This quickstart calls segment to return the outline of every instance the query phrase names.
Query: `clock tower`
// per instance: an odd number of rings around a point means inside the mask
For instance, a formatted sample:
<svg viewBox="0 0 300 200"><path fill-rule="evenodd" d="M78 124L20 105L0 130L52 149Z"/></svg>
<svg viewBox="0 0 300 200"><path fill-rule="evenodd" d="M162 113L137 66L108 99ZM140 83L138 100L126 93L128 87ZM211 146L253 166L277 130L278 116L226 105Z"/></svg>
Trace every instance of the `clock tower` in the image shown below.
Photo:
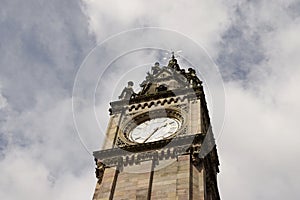
<svg viewBox="0 0 300 200"><path fill-rule="evenodd" d="M94 152L96 164L96 176L98 180L93 198L93 200L114 199L127 200L138 199L142 200L159 199L183 199L220 200L217 183L217 177L219 162L211 127L209 115L202 84L196 74L195 70L191 68L187 70L180 68L173 54L167 66L161 66L156 62L140 85L142 89L136 93L133 89L133 82L129 82L120 95L118 100L110 103L110 117L105 140L102 150Z"/></svg>

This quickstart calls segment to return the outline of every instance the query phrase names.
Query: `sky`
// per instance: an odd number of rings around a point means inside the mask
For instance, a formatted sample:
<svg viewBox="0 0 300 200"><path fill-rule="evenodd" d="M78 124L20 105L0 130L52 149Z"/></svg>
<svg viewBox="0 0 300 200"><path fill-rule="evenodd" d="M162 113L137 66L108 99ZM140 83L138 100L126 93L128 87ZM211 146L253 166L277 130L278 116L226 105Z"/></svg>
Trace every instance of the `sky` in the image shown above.
<svg viewBox="0 0 300 200"><path fill-rule="evenodd" d="M292 0L257 1L237 0L146 1L138 0L119 1L105 0L67 0L63 1L27 0L1 0L0 15L0 178L0 199L12 200L23 199L75 199L91 199L96 182L93 158L90 153L103 143L103 134L109 115L107 110L109 101L115 100L130 78L134 79L136 88L151 65L159 59L163 65L164 61L161 55L149 50L140 51L133 48L139 45L138 41L150 41L156 44L168 44L170 34L174 42L170 46L178 49L181 43L176 40L178 34L193 41L203 48L215 63L222 78L224 114L225 118L222 122L222 130L215 131L217 147L221 166L218 181L221 199L240 200L299 199L300 137L299 132L300 96L298 87L300 83L300 1ZM148 27L158 27L169 32L161 37L139 37L135 41L117 37L120 32ZM207 85L207 95L214 131L218 122L219 109L214 103L214 86L220 83ZM96 84L95 95L96 100L95 113L91 113L91 103L90 90L85 90L89 83ZM107 66L107 61L115 56L122 56ZM133 51L127 54L120 55L120 48ZM182 52L182 59L189 54L187 50ZM74 96L84 98L74 102ZM96 67L83 71L91 64ZM140 74L133 77L130 72ZM113 45L109 50L106 45ZM82 96L78 96L78 90Z"/></svg>

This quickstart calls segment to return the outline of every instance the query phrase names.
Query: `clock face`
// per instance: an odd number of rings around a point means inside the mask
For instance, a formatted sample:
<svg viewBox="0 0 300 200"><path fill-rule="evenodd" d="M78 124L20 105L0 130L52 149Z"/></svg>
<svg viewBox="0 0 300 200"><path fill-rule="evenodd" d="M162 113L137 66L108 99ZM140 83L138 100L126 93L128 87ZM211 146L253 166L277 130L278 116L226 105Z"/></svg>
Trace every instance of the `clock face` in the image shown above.
<svg viewBox="0 0 300 200"><path fill-rule="evenodd" d="M129 134L129 138L134 142L140 143L144 143L156 141L161 140L167 138L172 135L180 128L181 124L181 122L175 118L161 117L162 118L157 118L148 120L143 122L134 128Z"/></svg>

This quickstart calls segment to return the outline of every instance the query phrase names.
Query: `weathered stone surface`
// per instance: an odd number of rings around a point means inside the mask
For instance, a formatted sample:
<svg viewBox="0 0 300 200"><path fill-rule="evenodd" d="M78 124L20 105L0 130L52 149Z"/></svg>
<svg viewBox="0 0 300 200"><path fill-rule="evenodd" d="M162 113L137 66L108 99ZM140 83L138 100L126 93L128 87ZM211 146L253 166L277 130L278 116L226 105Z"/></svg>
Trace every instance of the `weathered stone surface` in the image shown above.
<svg viewBox="0 0 300 200"><path fill-rule="evenodd" d="M141 85L142 89L139 93L132 92L130 96L111 103L110 118L103 146L103 150L94 152L96 161L102 163L105 168L104 172L101 166L97 165L96 174L99 180L96 186L93 200L142 200L146 199L161 200L193 200L219 200L216 176L218 172L218 158L213 136L211 131L209 115L203 90L202 83L191 68L187 71L180 69L174 55L167 66L161 67L156 64ZM155 117L173 117L180 121L182 125L172 137L163 138L159 141L142 144L137 144L130 140L129 132L138 124Z"/></svg>

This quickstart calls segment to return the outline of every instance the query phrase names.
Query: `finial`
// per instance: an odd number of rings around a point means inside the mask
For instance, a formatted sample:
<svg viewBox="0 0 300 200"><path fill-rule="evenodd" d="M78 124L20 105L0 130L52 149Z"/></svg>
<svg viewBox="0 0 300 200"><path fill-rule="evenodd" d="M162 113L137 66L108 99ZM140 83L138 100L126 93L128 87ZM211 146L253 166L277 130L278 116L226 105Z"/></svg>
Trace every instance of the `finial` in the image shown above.
<svg viewBox="0 0 300 200"><path fill-rule="evenodd" d="M169 58L170 59L169 62L172 61L176 61L176 57L177 57L181 57L177 54L183 51L181 50L177 50L179 51L174 52L176 51L170 51L165 53L165 54L170 55L171 53L171 56L166 57L162 58L165 60ZM176 56L175 55L176 53Z"/></svg>
<svg viewBox="0 0 300 200"><path fill-rule="evenodd" d="M171 52L172 56L172 60L176 59L175 58L175 54L174 51Z"/></svg>

